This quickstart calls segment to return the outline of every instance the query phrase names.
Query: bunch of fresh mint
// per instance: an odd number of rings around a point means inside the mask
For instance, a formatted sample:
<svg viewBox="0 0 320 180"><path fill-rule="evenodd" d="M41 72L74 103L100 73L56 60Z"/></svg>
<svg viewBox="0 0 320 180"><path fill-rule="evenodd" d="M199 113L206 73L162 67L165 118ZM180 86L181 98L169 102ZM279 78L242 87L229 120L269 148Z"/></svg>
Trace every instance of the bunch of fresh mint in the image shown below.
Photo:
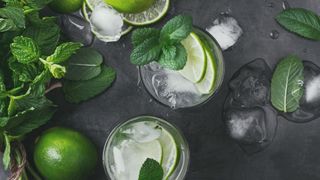
<svg viewBox="0 0 320 180"><path fill-rule="evenodd" d="M192 31L193 26L192 22L192 18L189 16L179 15L167 22L161 30L153 28L143 28L135 30L132 35L132 41L134 48L131 54L130 58L132 63L136 65L145 65L151 63L152 61L156 61L164 67L174 70L178 70L183 69L186 63L187 59L187 53L185 48L181 43Z"/></svg>
<svg viewBox="0 0 320 180"><path fill-rule="evenodd" d="M88 99L100 93L110 86L115 78L115 72L112 68L102 65L103 59L101 55L93 49L85 48L81 48L83 44L71 42L62 42L60 36L60 29L56 22L56 17L39 17L39 11L51 0L5 0L0 2L0 149L3 153L3 162L5 169L11 169L11 178L20 178L26 175L25 167L27 164L24 150L20 141L26 134L46 123L52 117L56 110L56 105L46 97L46 93L55 88L62 86L65 96L68 101L77 103Z"/></svg>

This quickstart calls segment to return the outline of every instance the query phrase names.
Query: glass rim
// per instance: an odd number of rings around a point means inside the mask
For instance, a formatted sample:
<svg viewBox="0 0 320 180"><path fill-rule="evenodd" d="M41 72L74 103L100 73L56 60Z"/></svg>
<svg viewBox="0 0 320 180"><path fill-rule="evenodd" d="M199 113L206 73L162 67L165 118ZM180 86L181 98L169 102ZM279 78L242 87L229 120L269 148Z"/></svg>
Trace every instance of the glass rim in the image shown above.
<svg viewBox="0 0 320 180"><path fill-rule="evenodd" d="M186 138L180 129L175 125L171 123L170 123L164 119L155 116L147 115L140 115L131 118L123 122L118 123L112 130L109 134L104 144L102 155L102 162L105 174L112 180L112 177L109 175L111 174L109 166L107 166L108 160L108 159L105 155L106 152L110 145L110 141L111 142L114 135L117 131L121 127L132 122L143 118L148 118L157 121L164 124L168 126L178 133L182 139L184 144L185 149L187 149L186 154L186 163L185 167L181 168L183 169L185 173L184 173L182 178L183 180L189 170L190 162L190 150L188 142L186 139Z"/></svg>
<svg viewBox="0 0 320 180"><path fill-rule="evenodd" d="M223 67L221 69L221 76L220 81L216 86L216 88L212 94L202 102L199 103L192 106L184 107L173 108L166 104L162 102L151 93L148 89L142 77L143 77L141 70L142 66L138 66L139 76L141 82L148 93L155 101L166 107L168 107L175 110L182 109L192 109L200 107L207 103L209 101L213 99L220 90L224 80L225 76L225 61L223 55L223 51L221 47L215 38L208 32L202 28L197 26L193 25L193 28L200 30L200 31L208 36L214 43L217 47L220 52L221 52L222 56L221 60L220 60Z"/></svg>

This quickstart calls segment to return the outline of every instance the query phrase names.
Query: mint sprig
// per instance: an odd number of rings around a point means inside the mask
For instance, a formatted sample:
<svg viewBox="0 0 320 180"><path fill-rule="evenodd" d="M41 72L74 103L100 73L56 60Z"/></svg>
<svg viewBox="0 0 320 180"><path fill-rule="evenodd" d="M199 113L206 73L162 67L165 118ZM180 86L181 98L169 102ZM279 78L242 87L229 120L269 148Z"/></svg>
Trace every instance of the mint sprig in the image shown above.
<svg viewBox="0 0 320 180"><path fill-rule="evenodd" d="M138 29L133 32L132 39L132 43L134 47L130 57L131 63L138 65L145 65L150 63L156 61L164 67L169 69L176 70L181 70L185 66L187 59L187 51L181 43L192 31L192 17L183 15L179 15L167 22L161 30L153 28L144 28Z"/></svg>
<svg viewBox="0 0 320 180"><path fill-rule="evenodd" d="M163 176L163 170L160 164L155 160L148 158L143 164L140 170L139 177L139 179L137 180L162 180Z"/></svg>

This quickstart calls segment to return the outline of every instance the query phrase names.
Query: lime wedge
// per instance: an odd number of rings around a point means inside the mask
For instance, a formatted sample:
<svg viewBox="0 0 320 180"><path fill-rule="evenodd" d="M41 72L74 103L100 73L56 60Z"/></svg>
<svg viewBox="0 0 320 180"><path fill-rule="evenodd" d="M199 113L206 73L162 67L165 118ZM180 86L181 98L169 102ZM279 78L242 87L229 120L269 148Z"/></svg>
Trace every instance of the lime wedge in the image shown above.
<svg viewBox="0 0 320 180"><path fill-rule="evenodd" d="M156 22L160 20L167 12L169 8L170 2L170 0L155 0L154 4L148 9L140 13L124 13L123 15L125 23L126 22L129 24L137 26L141 26L151 24Z"/></svg>
<svg viewBox="0 0 320 180"><path fill-rule="evenodd" d="M193 31L187 38L182 41L182 43L186 50L188 55L187 60L187 62L184 68L180 71L179 72L187 79L194 83L196 83L200 82L203 78L206 71L206 66L207 62L206 55L203 44L202 43L199 37Z"/></svg>
<svg viewBox="0 0 320 180"><path fill-rule="evenodd" d="M174 139L170 133L164 129L162 129L162 133L158 140L161 144L163 153L162 162L162 164L161 164L164 171L164 179L168 179L170 176L174 171L175 170L179 160L179 153L177 145Z"/></svg>
<svg viewBox="0 0 320 180"><path fill-rule="evenodd" d="M213 55L207 47L206 46L205 51L207 59L206 72L204 78L199 82L195 84L197 88L201 94L207 94L211 93L214 87L215 79L216 75L215 64L214 56Z"/></svg>
<svg viewBox="0 0 320 180"><path fill-rule="evenodd" d="M150 158L155 160L161 164L162 156L162 148L160 142L157 140L152 141L147 143L138 143L132 140L124 140L118 145L113 148L113 152L115 165L118 170L122 173L117 176L126 177L128 177L123 179L138 179L140 169L147 158Z"/></svg>

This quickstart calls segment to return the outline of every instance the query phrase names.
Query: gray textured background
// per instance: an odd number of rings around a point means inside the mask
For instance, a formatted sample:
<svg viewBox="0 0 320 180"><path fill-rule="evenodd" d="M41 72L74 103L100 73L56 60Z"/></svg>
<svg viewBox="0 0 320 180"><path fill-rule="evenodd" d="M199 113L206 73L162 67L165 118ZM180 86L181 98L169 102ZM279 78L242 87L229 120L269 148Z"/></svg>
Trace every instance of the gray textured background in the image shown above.
<svg viewBox="0 0 320 180"><path fill-rule="evenodd" d="M303 59L310 60L320 65L320 43L303 39L282 29L274 20L275 15L282 10L282 0L173 0L168 14L157 26L162 24L175 15L183 13L191 14L194 19L194 24L203 28L208 27L220 12L231 10L231 15L237 19L244 30L244 34L236 46L224 53L226 65L226 74L223 87L216 97L201 107L183 110L172 110L154 101L141 84L137 85L138 81L138 75L137 68L129 63L129 55L132 48L130 44L130 35L122 38L119 42L106 44L99 42L94 43L94 47L104 54L105 62L117 69L117 79L113 86L101 95L80 105L73 105L65 103L60 92L56 91L51 94L60 108L52 122L44 128L54 125L61 125L81 131L92 139L102 153L103 146L108 135L115 125L132 117L140 115L151 115L161 117L178 126L183 132L189 142L191 153L191 163L186 179L195 180L297 180L305 179L310 180L320 179L320 121L316 120L305 124L296 124L279 118L277 133L273 143L266 150L252 156L245 155L242 151L224 132L222 117L222 106L228 91L227 83L235 71L244 64L256 58L264 58L272 68L280 58L292 53L296 54ZM291 7L302 7L313 10L320 14L320 0L289 0ZM106 179L100 160L99 168L92 179ZM279 31L280 35L277 40L270 39L269 34L273 29ZM26 142L30 145L34 142L32 138ZM41 131L40 129L34 136Z"/></svg>

